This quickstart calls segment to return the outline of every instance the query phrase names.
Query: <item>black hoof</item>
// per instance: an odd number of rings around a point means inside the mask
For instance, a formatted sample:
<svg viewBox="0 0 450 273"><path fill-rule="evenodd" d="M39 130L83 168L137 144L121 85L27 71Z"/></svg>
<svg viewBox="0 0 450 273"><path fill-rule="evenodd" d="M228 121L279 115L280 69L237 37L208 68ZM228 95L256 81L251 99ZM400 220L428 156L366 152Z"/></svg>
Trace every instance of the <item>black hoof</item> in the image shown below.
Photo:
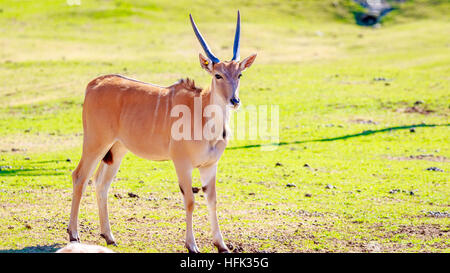
<svg viewBox="0 0 450 273"><path fill-rule="evenodd" d="M80 243L80 238L78 237L74 237L68 228L67 230L66 230L69 235L69 240L71 243L74 242Z"/></svg>
<svg viewBox="0 0 450 273"><path fill-rule="evenodd" d="M229 253L231 252L227 249L225 249L221 248L223 249L218 249L218 253Z"/></svg>
<svg viewBox="0 0 450 273"><path fill-rule="evenodd" d="M100 234L101 237L104 238L108 246L109 245L117 246L117 245L115 241L111 240L104 235L105 234Z"/></svg>
<svg viewBox="0 0 450 273"><path fill-rule="evenodd" d="M219 244L214 244L218 251L218 253L230 253L230 250L226 247L224 247Z"/></svg>
<svg viewBox="0 0 450 273"><path fill-rule="evenodd" d="M191 247L186 246L186 248L187 248L189 253L200 253L199 249L196 247L191 248Z"/></svg>

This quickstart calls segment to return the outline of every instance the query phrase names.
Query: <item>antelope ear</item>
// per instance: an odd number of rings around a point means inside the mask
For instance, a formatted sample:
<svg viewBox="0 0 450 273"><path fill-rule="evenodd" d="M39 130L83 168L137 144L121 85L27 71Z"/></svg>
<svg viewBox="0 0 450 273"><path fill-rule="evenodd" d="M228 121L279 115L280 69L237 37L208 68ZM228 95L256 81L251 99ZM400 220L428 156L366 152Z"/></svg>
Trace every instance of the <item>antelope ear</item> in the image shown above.
<svg viewBox="0 0 450 273"><path fill-rule="evenodd" d="M212 74L213 66L213 62L211 60L204 56L200 53L199 54L199 60L202 68L206 70L208 72Z"/></svg>
<svg viewBox="0 0 450 273"><path fill-rule="evenodd" d="M243 71L250 67L254 61L257 55L258 54L253 54L242 61L240 62L239 67L241 71Z"/></svg>

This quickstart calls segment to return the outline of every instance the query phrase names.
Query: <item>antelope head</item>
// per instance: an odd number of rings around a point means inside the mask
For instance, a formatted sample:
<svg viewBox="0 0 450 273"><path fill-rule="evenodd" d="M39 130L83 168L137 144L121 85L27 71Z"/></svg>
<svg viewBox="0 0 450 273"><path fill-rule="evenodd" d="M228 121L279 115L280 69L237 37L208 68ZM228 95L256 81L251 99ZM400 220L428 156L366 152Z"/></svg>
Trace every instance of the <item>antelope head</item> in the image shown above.
<svg viewBox="0 0 450 273"><path fill-rule="evenodd" d="M199 31L191 15L190 16L190 20L194 31L206 55L206 57L200 53L199 56L200 63L202 68L212 75L211 91L215 101L216 102L226 106L230 106L236 109L240 106L239 91L239 82L243 71L250 67L256 58L256 53L246 58L242 61L240 61L240 14L238 10L237 22L233 50L233 58L229 61L221 61L213 54L205 40Z"/></svg>

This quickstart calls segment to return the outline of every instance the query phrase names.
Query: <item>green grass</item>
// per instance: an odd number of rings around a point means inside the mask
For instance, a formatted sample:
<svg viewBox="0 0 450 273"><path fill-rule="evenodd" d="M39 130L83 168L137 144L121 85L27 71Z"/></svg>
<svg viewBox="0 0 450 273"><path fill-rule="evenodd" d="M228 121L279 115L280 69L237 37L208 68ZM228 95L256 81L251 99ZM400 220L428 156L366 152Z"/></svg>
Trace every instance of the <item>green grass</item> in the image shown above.
<svg viewBox="0 0 450 273"><path fill-rule="evenodd" d="M81 6L68 6L65 1L5 1L0 2L0 164L0 251L15 252L53 251L67 242L66 228L69 217L72 186L70 174L80 160L82 139L81 112L85 86L93 78L101 74L118 73L152 83L167 85L187 75L203 86L209 85L210 78L198 65L199 46L188 22L188 12L192 13L215 53L222 59L231 58L235 17L238 7L242 15L241 56L259 53L255 63L242 77L240 96L244 105L280 105L280 142L273 151L264 151L260 146L271 142L233 140L220 161L218 179L219 222L226 242L243 252L368 252L450 252L449 237L450 221L448 217L429 217L428 211L450 212L449 161L450 71L448 1L413 1L401 5L384 19L381 28L365 28L355 25L352 11L359 8L351 1L225 1L160 1L151 4L146 1L82 1ZM128 153L110 191L110 221L119 246L112 249L121 252L183 252L185 224L182 199L171 162L149 162ZM81 239L85 242L104 245L99 235L98 217L93 188L88 186L80 211ZM201 252L213 252L205 199L201 191L196 196L197 205L194 215L194 230ZM195 172L194 186L200 186L199 175ZM409 113L417 100L419 112ZM445 172L426 171L430 167L438 167ZM136 193L140 198L128 198L128 192ZM285 187L292 182L296 187Z"/></svg>

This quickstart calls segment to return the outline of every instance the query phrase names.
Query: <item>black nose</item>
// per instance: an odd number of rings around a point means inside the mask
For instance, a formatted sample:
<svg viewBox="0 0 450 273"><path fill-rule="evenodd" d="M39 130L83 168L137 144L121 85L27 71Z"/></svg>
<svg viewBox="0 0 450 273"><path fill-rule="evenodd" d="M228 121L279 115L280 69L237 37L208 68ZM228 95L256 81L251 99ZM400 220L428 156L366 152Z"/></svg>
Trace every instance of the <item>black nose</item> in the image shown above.
<svg viewBox="0 0 450 273"><path fill-rule="evenodd" d="M232 97L234 98L230 99L230 102L234 105L236 105L240 103L240 100L238 98Z"/></svg>

